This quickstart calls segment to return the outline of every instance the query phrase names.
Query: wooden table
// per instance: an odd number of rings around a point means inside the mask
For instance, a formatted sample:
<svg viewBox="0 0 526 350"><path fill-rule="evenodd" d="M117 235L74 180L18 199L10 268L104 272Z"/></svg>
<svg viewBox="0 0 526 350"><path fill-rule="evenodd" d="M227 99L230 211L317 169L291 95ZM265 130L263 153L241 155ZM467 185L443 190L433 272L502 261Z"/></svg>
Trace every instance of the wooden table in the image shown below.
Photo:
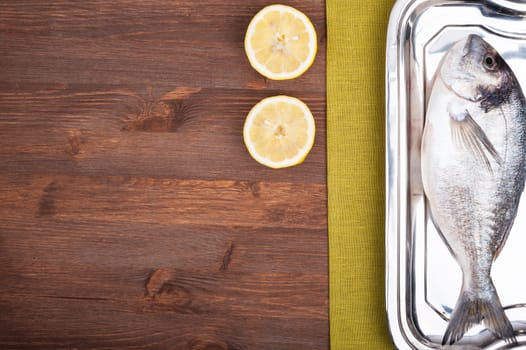
<svg viewBox="0 0 526 350"><path fill-rule="evenodd" d="M319 37L319 51L313 67L299 79L283 82L267 81L250 67L243 50L244 32L252 16L269 1L219 0L180 1L172 0L67 1L9 0L0 2L0 349L328 349L328 291L325 115L325 3L319 0L293 0L286 2L305 12L313 21ZM271 170L251 160L241 138L245 115L261 98L284 93L301 98L309 105L316 119L317 135L313 149L303 165L284 170Z"/></svg>

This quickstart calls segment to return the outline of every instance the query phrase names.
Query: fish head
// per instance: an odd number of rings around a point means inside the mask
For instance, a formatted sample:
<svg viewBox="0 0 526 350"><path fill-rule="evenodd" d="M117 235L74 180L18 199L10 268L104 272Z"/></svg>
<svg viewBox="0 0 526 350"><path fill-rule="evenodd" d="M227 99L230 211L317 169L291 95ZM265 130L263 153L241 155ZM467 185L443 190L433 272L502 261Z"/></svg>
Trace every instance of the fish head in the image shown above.
<svg viewBox="0 0 526 350"><path fill-rule="evenodd" d="M506 101L511 91L514 79L513 73L506 63L495 49L478 35L470 34L467 38L456 43L447 53L439 73L444 83L455 93L459 96L467 100L474 102L481 102L481 104L486 110Z"/></svg>

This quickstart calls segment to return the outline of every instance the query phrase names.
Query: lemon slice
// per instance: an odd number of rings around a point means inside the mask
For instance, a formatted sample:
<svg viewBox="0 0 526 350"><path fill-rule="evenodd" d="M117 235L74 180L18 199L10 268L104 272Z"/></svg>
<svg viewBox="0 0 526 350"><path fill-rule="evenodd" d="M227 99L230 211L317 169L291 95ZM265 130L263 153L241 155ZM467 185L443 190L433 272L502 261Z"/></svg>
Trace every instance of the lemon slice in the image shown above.
<svg viewBox="0 0 526 350"><path fill-rule="evenodd" d="M245 38L245 50L251 65L254 69L267 78L275 80L282 80L296 78L305 72L313 63L317 50L317 39L315 30L313 25L307 16L293 7L282 5L270 5L258 12L249 24Z"/></svg>
<svg viewBox="0 0 526 350"><path fill-rule="evenodd" d="M245 121L243 133L244 142L251 156L259 163L272 168L281 168L293 166L302 163L312 147L315 136L315 125L313 116L306 104L296 98L287 96L274 96L262 100L251 109Z"/></svg>

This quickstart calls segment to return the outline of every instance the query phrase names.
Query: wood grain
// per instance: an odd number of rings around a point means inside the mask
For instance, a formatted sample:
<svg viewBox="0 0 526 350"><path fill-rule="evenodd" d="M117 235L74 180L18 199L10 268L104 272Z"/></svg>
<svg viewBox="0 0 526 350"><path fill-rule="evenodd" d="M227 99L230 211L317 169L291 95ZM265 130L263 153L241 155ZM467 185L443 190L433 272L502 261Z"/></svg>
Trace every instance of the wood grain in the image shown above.
<svg viewBox="0 0 526 350"><path fill-rule="evenodd" d="M0 2L0 349L231 349L328 349L328 295L325 118L325 2L317 0L288 2L309 15L318 32L319 50L314 65L299 79L278 82L265 79L250 67L243 51L243 35L252 16L269 2L265 1L218 0L198 1L123 0L53 1L20 0ZM242 128L246 114L261 98L281 93L304 99L314 113L317 131L314 147L302 165L277 171L263 167L250 158L242 142Z"/></svg>

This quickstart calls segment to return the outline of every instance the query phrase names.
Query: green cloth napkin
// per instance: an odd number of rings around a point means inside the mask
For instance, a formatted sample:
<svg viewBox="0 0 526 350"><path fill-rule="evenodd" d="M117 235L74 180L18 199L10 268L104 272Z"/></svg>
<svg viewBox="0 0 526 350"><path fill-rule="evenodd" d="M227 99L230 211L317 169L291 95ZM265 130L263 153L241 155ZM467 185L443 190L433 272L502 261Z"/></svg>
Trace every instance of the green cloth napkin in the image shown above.
<svg viewBox="0 0 526 350"><path fill-rule="evenodd" d="M332 350L355 349L393 349L386 322L384 274L385 270L384 245L384 139L385 105L384 98L385 44L388 19L394 0L326 0L327 32L327 132L330 289L330 337Z"/></svg>

